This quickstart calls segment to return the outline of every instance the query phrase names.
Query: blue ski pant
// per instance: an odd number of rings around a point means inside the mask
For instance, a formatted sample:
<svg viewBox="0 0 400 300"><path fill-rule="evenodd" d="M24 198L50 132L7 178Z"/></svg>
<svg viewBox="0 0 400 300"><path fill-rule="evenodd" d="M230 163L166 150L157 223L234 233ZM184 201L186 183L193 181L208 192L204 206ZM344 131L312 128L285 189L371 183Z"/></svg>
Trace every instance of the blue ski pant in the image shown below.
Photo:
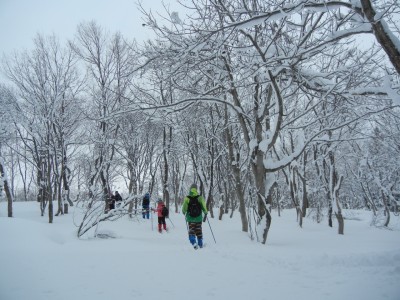
<svg viewBox="0 0 400 300"><path fill-rule="evenodd" d="M149 205L143 205L142 210L142 214L143 218L145 218L149 219L150 215Z"/></svg>

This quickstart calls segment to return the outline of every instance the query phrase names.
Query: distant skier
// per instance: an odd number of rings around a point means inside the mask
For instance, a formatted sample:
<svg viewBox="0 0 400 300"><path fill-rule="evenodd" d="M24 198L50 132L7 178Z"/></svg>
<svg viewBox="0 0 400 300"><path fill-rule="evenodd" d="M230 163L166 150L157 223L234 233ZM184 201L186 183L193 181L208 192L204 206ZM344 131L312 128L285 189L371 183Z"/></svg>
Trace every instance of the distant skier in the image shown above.
<svg viewBox="0 0 400 300"><path fill-rule="evenodd" d="M142 202L142 215L145 220L145 218L149 219L150 215L150 210L149 212L150 204L150 193L147 192L144 196Z"/></svg>
<svg viewBox="0 0 400 300"><path fill-rule="evenodd" d="M161 234L162 232L162 227L166 232L167 230L165 218L168 217L168 210L165 205L163 201L160 198L157 202L157 206L154 210L153 208L152 211L157 212L158 220L158 230Z"/></svg>
<svg viewBox="0 0 400 300"><path fill-rule="evenodd" d="M110 210L115 209L115 202L116 198L115 200L115 195L112 194L112 192L110 192L110 197L109 208Z"/></svg>
<svg viewBox="0 0 400 300"><path fill-rule="evenodd" d="M189 195L184 198L182 209L182 213L185 215L188 226L189 231L188 233L190 242L196 250L198 247L202 248L203 246L202 221L205 220L208 212L206 206L204 198L198 193L196 184L192 184L190 188ZM195 241L197 236L197 242Z"/></svg>
<svg viewBox="0 0 400 300"><path fill-rule="evenodd" d="M114 200L115 198L116 207L119 207L120 206L122 202L122 198L118 191L115 191Z"/></svg>
<svg viewBox="0 0 400 300"><path fill-rule="evenodd" d="M106 199L105 204L105 208L104 213L108 213L111 209L114 209L114 196L110 191L109 194L107 198Z"/></svg>

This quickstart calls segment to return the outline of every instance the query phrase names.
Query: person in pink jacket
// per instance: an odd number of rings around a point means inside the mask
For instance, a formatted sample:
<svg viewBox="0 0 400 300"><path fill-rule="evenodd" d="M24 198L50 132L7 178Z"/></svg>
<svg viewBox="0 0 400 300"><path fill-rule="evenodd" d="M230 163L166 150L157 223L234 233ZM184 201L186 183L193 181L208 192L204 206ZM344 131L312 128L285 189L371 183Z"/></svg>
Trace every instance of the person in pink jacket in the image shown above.
<svg viewBox="0 0 400 300"><path fill-rule="evenodd" d="M166 222L165 220L168 215L168 211L164 203L160 198L157 202L157 207L155 208L156 209L152 208L152 211L157 212L158 220L158 230L161 234L162 232L162 228L166 231L167 231Z"/></svg>

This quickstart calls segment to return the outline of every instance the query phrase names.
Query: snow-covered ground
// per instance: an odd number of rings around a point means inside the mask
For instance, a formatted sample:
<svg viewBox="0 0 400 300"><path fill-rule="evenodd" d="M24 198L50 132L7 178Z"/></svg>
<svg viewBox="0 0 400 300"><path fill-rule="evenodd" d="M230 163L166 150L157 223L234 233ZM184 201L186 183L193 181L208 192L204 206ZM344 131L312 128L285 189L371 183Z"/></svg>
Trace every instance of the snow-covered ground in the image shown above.
<svg viewBox="0 0 400 300"><path fill-rule="evenodd" d="M297 226L294 210L283 211L280 218L275 211L267 245L252 242L242 231L239 216L229 219L226 215L223 222L213 219L209 220L218 243L214 243L208 223L202 223L207 247L197 250L192 249L187 239L185 222L181 214L170 214L175 227L168 221L170 232L161 234L152 229L150 220L124 218L114 222L101 223L97 231L115 237L106 239L93 238L93 232L85 239L77 239L72 213L54 219L54 224L48 224L48 217L40 217L38 203L14 203L14 218L6 218L6 203L1 202L0 210L0 300L88 300L169 299L173 300L222 299L266 299L271 300L284 299L309 300L348 299L357 300L400 299L400 231L398 225L390 230L370 226L371 216L370 212L345 212L352 218L345 221L345 236L337 235L337 228L329 228L326 223L317 224L309 219L305 220L303 230ZM393 224L399 221L392 218Z"/></svg>

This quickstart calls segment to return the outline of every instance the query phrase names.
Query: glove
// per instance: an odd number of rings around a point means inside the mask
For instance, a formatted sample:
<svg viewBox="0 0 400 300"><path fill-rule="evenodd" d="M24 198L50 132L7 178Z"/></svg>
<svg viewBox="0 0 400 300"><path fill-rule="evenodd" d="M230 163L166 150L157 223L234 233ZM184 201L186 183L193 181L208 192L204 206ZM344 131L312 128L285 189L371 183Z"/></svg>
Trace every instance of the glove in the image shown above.
<svg viewBox="0 0 400 300"><path fill-rule="evenodd" d="M207 213L206 213L203 218L203 222L205 222L207 217Z"/></svg>

